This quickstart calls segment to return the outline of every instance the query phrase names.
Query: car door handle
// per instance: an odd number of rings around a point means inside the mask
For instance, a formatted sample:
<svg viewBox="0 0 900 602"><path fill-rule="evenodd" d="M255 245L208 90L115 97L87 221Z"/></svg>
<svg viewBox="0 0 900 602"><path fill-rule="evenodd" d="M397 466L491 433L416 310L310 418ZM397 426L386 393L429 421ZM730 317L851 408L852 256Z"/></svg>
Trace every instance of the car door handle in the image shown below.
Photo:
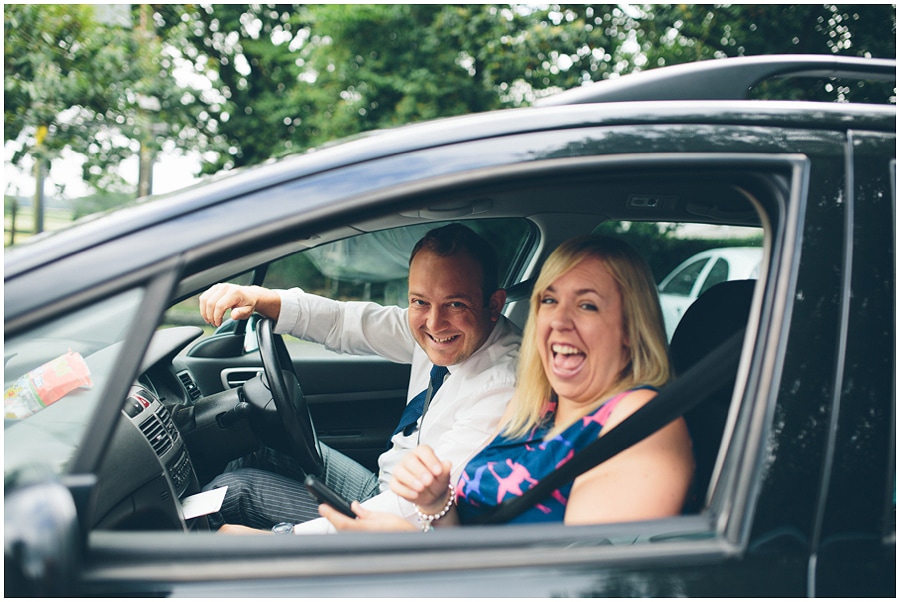
<svg viewBox="0 0 900 602"><path fill-rule="evenodd" d="M256 368L249 367L245 368L230 368L222 370L221 375L221 382L226 389L234 389L242 386L248 381L263 373L263 368Z"/></svg>

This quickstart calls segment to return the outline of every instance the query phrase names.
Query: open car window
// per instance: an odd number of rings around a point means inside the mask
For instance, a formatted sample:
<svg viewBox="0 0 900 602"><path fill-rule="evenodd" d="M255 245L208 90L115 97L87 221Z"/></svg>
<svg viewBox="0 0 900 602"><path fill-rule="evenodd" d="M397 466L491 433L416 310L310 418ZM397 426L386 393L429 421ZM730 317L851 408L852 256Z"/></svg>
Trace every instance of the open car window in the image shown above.
<svg viewBox="0 0 900 602"><path fill-rule="evenodd" d="M491 182L492 199L501 214L506 207L527 215L520 217L454 219L476 230L496 245L500 260L501 286L512 287L535 277L547 255L574 231L613 235L629 241L647 261L660 288L662 311L670 338L682 316L697 298L715 285L733 279L758 279L767 237L758 215L760 199L771 207L778 205L775 185L761 186L753 181L769 178L758 170L742 169L738 157L728 172L712 171L699 159L694 168L677 172L663 166L653 180L667 182L667 189L691 200L697 219L693 221L669 221L671 197L660 205L633 207L646 175L597 173L567 182L561 175L558 183L604 200L595 206L580 201L584 214L567 215L552 199L555 178L547 178L534 186L516 181ZM450 222L437 220L357 233L390 222L382 216L353 228L303 236L293 250L230 279L241 284L255 283L275 290L297 287L329 298L405 306L408 259L413 246L427 231ZM304 362L338 360L338 354L325 351L322 346L285 336L322 440L377 472L376 460L392 430L400 411L379 403L393 394L405 403L407 382L402 379L380 385L385 368L373 366L377 389L354 383L352 394L322 386L330 374L328 364ZM235 389L262 371L251 362L255 356L254 336L246 336L240 364L223 368L220 374L197 378L197 386L208 394L211 385ZM731 400L730 390L718 409L719 428L704 451L707 484L718 456ZM171 323L200 325L196 297L178 304L183 317ZM506 313L522 327L528 304L527 292ZM666 282L679 282L678 306L668 306L661 298L670 290ZM195 358L188 358L180 374L207 368ZM754 197L734 183L753 182ZM368 440L377 427L383 435L376 445ZM201 484L216 475L204 469L201 474ZM708 188L697 187L694 182L706 179ZM417 214L412 210L400 212L402 216ZM466 191L467 196L477 197L479 192ZM620 219L626 215L644 219ZM319 237L329 242L314 244Z"/></svg>

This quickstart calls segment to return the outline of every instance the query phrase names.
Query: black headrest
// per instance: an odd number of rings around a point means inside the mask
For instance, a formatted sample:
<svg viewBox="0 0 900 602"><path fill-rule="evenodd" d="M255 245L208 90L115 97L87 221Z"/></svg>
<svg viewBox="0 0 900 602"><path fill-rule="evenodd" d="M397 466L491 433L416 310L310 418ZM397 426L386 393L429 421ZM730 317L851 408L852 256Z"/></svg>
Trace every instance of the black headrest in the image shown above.
<svg viewBox="0 0 900 602"><path fill-rule="evenodd" d="M676 375L681 374L737 331L746 326L756 279L721 282L705 291L685 312L674 333L670 345L670 355Z"/></svg>

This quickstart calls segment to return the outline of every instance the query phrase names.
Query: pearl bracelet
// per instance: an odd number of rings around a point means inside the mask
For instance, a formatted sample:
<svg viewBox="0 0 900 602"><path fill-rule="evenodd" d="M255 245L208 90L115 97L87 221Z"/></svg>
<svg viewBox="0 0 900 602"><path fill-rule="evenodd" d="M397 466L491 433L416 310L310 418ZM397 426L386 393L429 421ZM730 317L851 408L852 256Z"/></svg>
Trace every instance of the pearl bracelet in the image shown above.
<svg viewBox="0 0 900 602"><path fill-rule="evenodd" d="M454 487L451 483L448 487L450 492L449 498L446 504L442 510L435 514L425 514L416 505L416 510L419 520L422 525L423 532L427 532L433 530L432 523L444 517L449 511L455 502L456 500L456 492Z"/></svg>

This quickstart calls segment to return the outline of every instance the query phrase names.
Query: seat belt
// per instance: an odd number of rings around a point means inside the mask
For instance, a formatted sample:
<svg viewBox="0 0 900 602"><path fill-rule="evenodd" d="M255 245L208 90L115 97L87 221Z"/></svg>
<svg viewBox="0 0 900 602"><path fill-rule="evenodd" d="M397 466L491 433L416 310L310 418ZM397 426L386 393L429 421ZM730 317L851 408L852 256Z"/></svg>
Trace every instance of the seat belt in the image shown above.
<svg viewBox="0 0 900 602"><path fill-rule="evenodd" d="M658 395L621 422L577 453L561 467L540 480L536 485L520 496L509 499L474 520L471 524L499 524L508 522L523 512L533 507L560 487L572 481L581 474L605 461L645 438L684 414L706 399L733 378L738 368L745 329L742 328L680 376L662 388Z"/></svg>

